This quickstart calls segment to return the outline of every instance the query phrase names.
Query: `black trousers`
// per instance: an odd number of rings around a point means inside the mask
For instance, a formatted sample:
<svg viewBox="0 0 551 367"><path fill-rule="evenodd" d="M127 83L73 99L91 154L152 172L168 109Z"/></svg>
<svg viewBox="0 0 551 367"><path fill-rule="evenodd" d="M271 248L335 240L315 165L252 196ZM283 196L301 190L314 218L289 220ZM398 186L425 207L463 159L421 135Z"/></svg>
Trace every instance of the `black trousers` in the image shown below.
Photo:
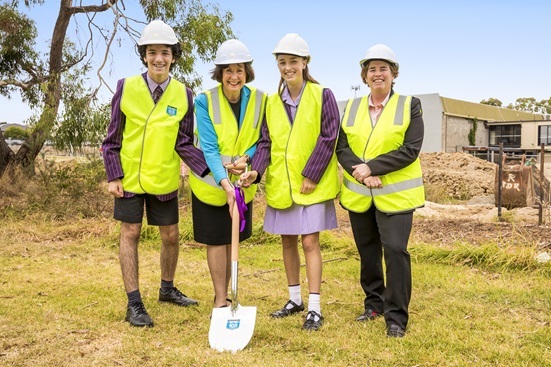
<svg viewBox="0 0 551 367"><path fill-rule="evenodd" d="M411 296L412 285L410 256L407 250L407 246L412 227L413 212L389 215L380 211L373 204L366 213L356 213L348 211L354 238L361 260L360 282L366 296L364 300L364 307L384 314L387 325L394 324L406 329L408 321L408 308ZM385 263L386 271L383 273L383 256Z"/></svg>

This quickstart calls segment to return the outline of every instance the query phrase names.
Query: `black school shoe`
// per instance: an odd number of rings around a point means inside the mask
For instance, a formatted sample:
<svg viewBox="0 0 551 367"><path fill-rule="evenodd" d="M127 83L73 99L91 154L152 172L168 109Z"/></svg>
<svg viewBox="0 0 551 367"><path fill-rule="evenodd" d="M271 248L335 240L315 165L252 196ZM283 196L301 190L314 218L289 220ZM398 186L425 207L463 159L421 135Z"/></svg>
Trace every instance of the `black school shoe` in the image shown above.
<svg viewBox="0 0 551 367"><path fill-rule="evenodd" d="M174 287L165 292L161 288L159 291L159 302L165 302L175 304L179 306L185 307L194 305L198 305L198 301L189 298L175 287Z"/></svg>
<svg viewBox="0 0 551 367"><path fill-rule="evenodd" d="M360 315L356 318L356 321L371 321L383 315L383 314L378 312L371 309L367 309Z"/></svg>
<svg viewBox="0 0 551 367"><path fill-rule="evenodd" d="M401 338L405 336L405 329L395 324L389 324L387 328L387 336L390 337Z"/></svg>
<svg viewBox="0 0 551 367"><path fill-rule="evenodd" d="M132 326L141 327L153 327L154 323L148 314L143 303L144 302L135 302L128 305L127 310L125 321L129 322Z"/></svg>
<svg viewBox="0 0 551 367"><path fill-rule="evenodd" d="M323 316L315 311L309 311L307 315L306 320L303 325L302 328L303 330L314 331L318 331L319 329L323 324L324 319ZM316 316L319 317L317 321L315 320Z"/></svg>
<svg viewBox="0 0 551 367"><path fill-rule="evenodd" d="M283 318L291 315L297 313L304 311L305 307L303 302L299 305L298 305L294 302L291 300L289 300L282 309L278 310L274 312L270 315L272 318ZM292 307L290 308L286 307L290 304Z"/></svg>

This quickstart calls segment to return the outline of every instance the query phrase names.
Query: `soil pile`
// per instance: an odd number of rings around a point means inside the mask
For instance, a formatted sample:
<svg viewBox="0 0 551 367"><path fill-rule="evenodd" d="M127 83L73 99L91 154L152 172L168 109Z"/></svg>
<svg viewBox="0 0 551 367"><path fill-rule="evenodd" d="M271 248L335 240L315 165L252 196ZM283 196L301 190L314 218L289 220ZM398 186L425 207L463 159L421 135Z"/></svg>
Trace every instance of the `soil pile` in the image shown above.
<svg viewBox="0 0 551 367"><path fill-rule="evenodd" d="M427 200L424 207L416 210L414 218L414 228L411 239L415 242L439 243L446 245L461 242L480 244L491 240L503 243L518 245L534 244L551 246L549 239L549 226L545 223L551 223L551 211L547 205L543 212L543 225L538 226L539 216L537 207L522 207L509 210L502 208L501 213L504 220L499 221L494 197L496 164L481 159L466 153L459 152L455 153L421 153L420 157ZM449 205L429 201L429 192L441 193L462 203Z"/></svg>
<svg viewBox="0 0 551 367"><path fill-rule="evenodd" d="M468 200L477 196L484 196L493 195L495 190L495 172L497 165L465 153L457 152L455 153L420 153L420 159L425 185L429 185L444 190L446 195L451 198L459 200Z"/></svg>

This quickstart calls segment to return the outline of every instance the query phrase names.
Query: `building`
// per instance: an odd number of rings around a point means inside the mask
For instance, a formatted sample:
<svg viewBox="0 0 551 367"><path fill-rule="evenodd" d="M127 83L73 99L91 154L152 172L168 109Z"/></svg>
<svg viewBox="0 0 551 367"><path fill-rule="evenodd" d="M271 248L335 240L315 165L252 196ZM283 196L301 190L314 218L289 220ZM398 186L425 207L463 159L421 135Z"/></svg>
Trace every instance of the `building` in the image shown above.
<svg viewBox="0 0 551 367"><path fill-rule="evenodd" d="M502 142L505 149L520 154L534 155L540 152L541 142L550 147L545 149L551 153L551 117L543 115L493 106L442 97L437 94L415 95L421 100L425 125L425 135L423 147L423 151L430 152L452 152L461 151L468 146L489 150L496 149ZM472 133L472 143L468 138Z"/></svg>
<svg viewBox="0 0 551 367"><path fill-rule="evenodd" d="M488 152L497 149L502 142L505 149L520 154L534 155L539 154L541 143L545 143L547 152L551 155L551 117L527 112L442 97L438 93L430 94L414 95L421 100L425 128L425 132L422 152L453 152L462 151L466 148ZM347 101L339 101L338 105L342 116Z"/></svg>

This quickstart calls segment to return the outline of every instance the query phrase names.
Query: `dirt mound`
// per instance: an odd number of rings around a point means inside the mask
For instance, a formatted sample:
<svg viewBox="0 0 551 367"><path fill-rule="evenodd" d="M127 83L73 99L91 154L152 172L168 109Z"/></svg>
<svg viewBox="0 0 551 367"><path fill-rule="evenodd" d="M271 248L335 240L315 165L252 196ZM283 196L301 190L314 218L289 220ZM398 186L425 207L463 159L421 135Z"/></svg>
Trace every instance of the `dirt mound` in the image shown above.
<svg viewBox="0 0 551 367"><path fill-rule="evenodd" d="M420 153L420 159L425 185L436 187L445 192L448 197L459 200L470 200L472 197L493 195L495 186L495 174L496 164L478 158L466 153L458 152L454 153Z"/></svg>
<svg viewBox="0 0 551 367"><path fill-rule="evenodd" d="M498 212L494 197L496 164L481 159L466 153L458 152L456 153L422 153L420 157L427 200L424 207L416 210L412 240L422 242L439 242L446 244L457 242L481 243L491 239L505 241L512 237L512 233L521 233L520 242L539 243L548 238L549 226L538 226L539 212L537 207L522 207L509 210L501 208L502 221L498 221ZM551 223L551 213L547 207L542 214L544 223ZM462 202L450 204L449 202L439 203L436 199L444 196Z"/></svg>

